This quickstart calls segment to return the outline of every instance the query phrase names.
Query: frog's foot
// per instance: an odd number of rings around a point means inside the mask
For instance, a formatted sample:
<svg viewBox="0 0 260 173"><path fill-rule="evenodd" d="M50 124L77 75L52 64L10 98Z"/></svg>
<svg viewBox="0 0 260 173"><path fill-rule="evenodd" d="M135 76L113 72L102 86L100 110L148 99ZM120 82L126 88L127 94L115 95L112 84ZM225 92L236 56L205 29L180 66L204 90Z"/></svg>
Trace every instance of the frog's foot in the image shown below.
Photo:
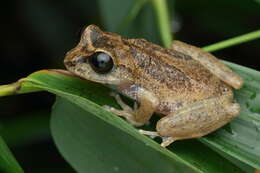
<svg viewBox="0 0 260 173"><path fill-rule="evenodd" d="M131 113L133 112L133 109L125 103L124 102L121 98L120 95L114 92L110 92L110 96L114 97L116 100L116 101L120 106L123 110ZM134 109L136 108L135 106Z"/></svg>
<svg viewBox="0 0 260 173"><path fill-rule="evenodd" d="M162 147L167 147L168 146L175 141L176 141L176 139L172 137L162 137L162 141L163 141L161 144Z"/></svg>
<svg viewBox="0 0 260 173"><path fill-rule="evenodd" d="M150 131L147 131L140 129L139 132L140 134L147 135L152 138L159 137L161 136L157 133L159 132Z"/></svg>
<svg viewBox="0 0 260 173"><path fill-rule="evenodd" d="M139 88L137 94L137 98L139 99L135 100L139 103L138 107L136 101L133 109L124 103L120 97L119 94L112 93L111 96L115 97L116 100L123 110L118 110L114 108L108 107L110 106L105 106L105 109L118 115L121 116L125 117L132 125L137 126L141 126L147 123L159 104L159 101L157 97L151 92L145 89L141 88Z"/></svg>
<svg viewBox="0 0 260 173"><path fill-rule="evenodd" d="M175 141L175 140L177 140L172 137L164 137L160 136L158 132L151 131L139 130L139 133L150 136L151 138L160 137L162 138L162 143L160 145L165 148L166 147Z"/></svg>
<svg viewBox="0 0 260 173"><path fill-rule="evenodd" d="M124 103L124 102L121 98L119 94L112 92L109 94L115 98L117 102L123 110L119 110L114 108L107 105L104 105L103 108L110 112L111 112L119 116L125 117L129 123L135 126L142 126L144 123L137 122L135 119L134 114L135 110L137 106L135 106L133 110L131 107Z"/></svg>
<svg viewBox="0 0 260 173"><path fill-rule="evenodd" d="M113 113L119 116L121 116L127 119L127 121L131 124L135 126L141 126L144 124L142 123L136 122L134 119L132 112L131 112L128 110L120 110L116 109L113 107L111 107L107 105L103 105L102 107L108 111Z"/></svg>

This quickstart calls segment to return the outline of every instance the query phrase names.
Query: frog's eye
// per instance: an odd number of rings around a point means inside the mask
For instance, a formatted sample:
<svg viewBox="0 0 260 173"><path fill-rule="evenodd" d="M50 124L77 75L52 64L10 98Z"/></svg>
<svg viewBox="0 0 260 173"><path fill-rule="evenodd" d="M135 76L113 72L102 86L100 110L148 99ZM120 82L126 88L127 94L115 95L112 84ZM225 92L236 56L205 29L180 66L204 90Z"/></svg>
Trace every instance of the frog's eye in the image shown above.
<svg viewBox="0 0 260 173"><path fill-rule="evenodd" d="M88 56L89 63L93 70L98 73L103 74L107 73L111 71L114 65L113 60L109 55L103 52L97 52L95 53L89 57Z"/></svg>

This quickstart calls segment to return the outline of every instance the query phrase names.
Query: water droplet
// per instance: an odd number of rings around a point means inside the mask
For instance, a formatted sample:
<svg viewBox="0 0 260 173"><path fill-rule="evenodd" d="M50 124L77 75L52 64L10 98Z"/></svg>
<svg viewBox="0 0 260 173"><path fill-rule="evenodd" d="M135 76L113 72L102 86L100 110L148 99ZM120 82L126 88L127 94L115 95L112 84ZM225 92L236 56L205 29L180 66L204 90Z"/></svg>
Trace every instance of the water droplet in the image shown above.
<svg viewBox="0 0 260 173"><path fill-rule="evenodd" d="M256 93L254 92L250 97L250 99L255 99L256 97Z"/></svg>
<svg viewBox="0 0 260 173"><path fill-rule="evenodd" d="M234 137L238 134L233 130L232 129L231 124L228 124L224 126L223 129Z"/></svg>
<svg viewBox="0 0 260 173"><path fill-rule="evenodd" d="M252 121L253 124L257 132L260 132L260 123L259 123L256 121Z"/></svg>
<svg viewBox="0 0 260 173"><path fill-rule="evenodd" d="M249 109L250 108L250 104L247 102L245 103L247 108Z"/></svg>
<svg viewBox="0 0 260 173"><path fill-rule="evenodd" d="M248 102L246 104L247 108L252 112L255 113L259 113L260 115L260 93L256 94L255 92L252 96L251 94L250 100L248 100Z"/></svg>

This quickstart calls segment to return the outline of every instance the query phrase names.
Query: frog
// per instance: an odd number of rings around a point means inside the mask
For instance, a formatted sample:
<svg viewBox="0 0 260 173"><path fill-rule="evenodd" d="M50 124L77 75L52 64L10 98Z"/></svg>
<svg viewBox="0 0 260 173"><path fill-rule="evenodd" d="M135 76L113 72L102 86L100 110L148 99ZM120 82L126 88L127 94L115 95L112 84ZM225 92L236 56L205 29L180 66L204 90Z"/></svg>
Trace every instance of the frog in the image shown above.
<svg viewBox="0 0 260 173"><path fill-rule="evenodd" d="M162 138L161 146L166 147L175 141L202 137L220 128L238 116L240 112L240 105L234 101L233 89L240 89L243 84L243 79L229 68L220 60L213 55L198 47L179 41L173 41L171 48L165 48L153 43L149 42L144 39L132 38L127 38L115 33L102 31L97 25L89 25L83 31L79 42L76 47L67 52L64 59L64 63L68 71L83 79L102 84L107 85L115 91L111 94L115 99L122 109L117 109L107 105L103 106L106 110L126 119L131 124L136 127L146 125L154 113L161 115L160 119L157 122L155 131L147 131L140 129L139 133L153 137L157 136ZM121 95L126 96L134 100L135 104L132 108L122 100Z"/></svg>

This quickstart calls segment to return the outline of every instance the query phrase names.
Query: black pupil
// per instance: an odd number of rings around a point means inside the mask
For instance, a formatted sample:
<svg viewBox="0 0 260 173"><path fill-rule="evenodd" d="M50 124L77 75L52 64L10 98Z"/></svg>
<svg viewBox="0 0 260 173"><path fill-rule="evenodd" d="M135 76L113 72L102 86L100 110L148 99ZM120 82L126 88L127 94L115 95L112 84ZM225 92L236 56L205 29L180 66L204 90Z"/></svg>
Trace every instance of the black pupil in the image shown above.
<svg viewBox="0 0 260 173"><path fill-rule="evenodd" d="M95 53L89 57L89 62L91 66L95 72L103 74L107 73L112 70L114 63L113 65L113 61L112 59L108 54L101 52L97 52Z"/></svg>

